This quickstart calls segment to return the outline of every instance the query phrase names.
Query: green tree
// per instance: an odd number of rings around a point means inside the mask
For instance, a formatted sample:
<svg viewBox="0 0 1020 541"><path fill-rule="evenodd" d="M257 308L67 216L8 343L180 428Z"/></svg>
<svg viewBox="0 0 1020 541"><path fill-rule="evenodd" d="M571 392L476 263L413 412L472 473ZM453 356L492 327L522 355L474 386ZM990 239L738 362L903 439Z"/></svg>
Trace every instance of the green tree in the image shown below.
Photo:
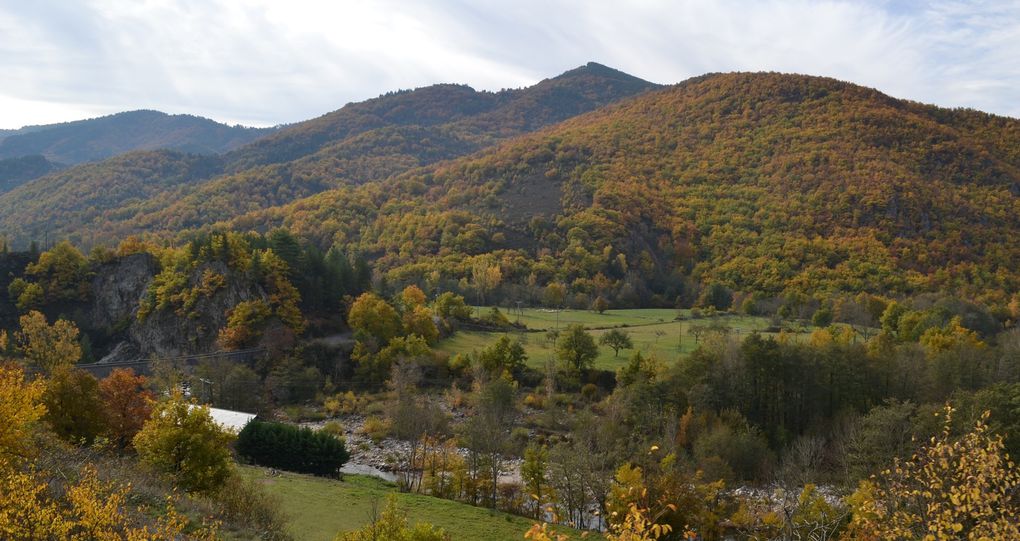
<svg viewBox="0 0 1020 541"><path fill-rule="evenodd" d="M82 301L87 300L89 294L88 263L84 255L67 241L62 241L50 250L41 254L36 263L27 265L25 274L35 280L43 288L45 302L72 301Z"/></svg>
<svg viewBox="0 0 1020 541"><path fill-rule="evenodd" d="M238 435L236 446L238 454L251 462L259 465L321 476L336 476L339 469L350 457L342 440L324 431L314 431L309 428L280 423L272 423L254 420L244 427Z"/></svg>
<svg viewBox="0 0 1020 541"><path fill-rule="evenodd" d="M826 307L822 307L815 311L812 317L812 324L817 327L827 327L833 323L833 313L831 309Z"/></svg>
<svg viewBox="0 0 1020 541"><path fill-rule="evenodd" d="M556 357L563 362L571 369L579 372L589 369L598 355L598 348L593 337L579 324L571 324L561 334L556 345Z"/></svg>
<svg viewBox="0 0 1020 541"><path fill-rule="evenodd" d="M156 404L149 419L133 439L133 444L141 460L173 478L185 490L203 493L214 492L233 471L230 446L233 436L219 427L211 418L208 407L195 405L185 400L178 394Z"/></svg>
<svg viewBox="0 0 1020 541"><path fill-rule="evenodd" d="M551 503L552 495L548 480L549 454L547 447L530 444L525 450L523 460L520 471L526 494L531 504L531 511L535 518L540 518L543 513L544 505Z"/></svg>
<svg viewBox="0 0 1020 541"><path fill-rule="evenodd" d="M729 309L733 302L733 295L731 291L720 283L713 283L706 288L699 299L698 305L704 307L712 307L720 311Z"/></svg>
<svg viewBox="0 0 1020 541"><path fill-rule="evenodd" d="M527 356L521 343L504 335L491 345L477 354L477 362L490 374L498 376L505 371L510 374L519 374L525 366Z"/></svg>
<svg viewBox="0 0 1020 541"><path fill-rule="evenodd" d="M435 311L444 321L449 322L456 320L460 320L465 321L470 319L471 315L471 309L466 303L464 297L451 292L444 292L438 296L434 304Z"/></svg>
<svg viewBox="0 0 1020 541"><path fill-rule="evenodd" d="M621 349L631 349L634 347L631 337L627 332L616 329L612 329L601 336L599 340L599 345L606 345L614 350L614 356L617 357Z"/></svg>
<svg viewBox="0 0 1020 541"><path fill-rule="evenodd" d="M19 311L26 311L39 308L44 304L44 292L42 286L37 283L27 281L20 277L13 279L8 287L8 291L10 298L14 303Z"/></svg>

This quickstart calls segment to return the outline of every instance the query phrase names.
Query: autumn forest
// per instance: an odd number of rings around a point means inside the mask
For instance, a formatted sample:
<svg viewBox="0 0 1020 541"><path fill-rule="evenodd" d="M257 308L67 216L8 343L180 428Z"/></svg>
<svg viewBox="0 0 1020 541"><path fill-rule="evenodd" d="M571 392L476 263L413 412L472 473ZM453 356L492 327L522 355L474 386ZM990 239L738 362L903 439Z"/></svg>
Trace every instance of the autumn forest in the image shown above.
<svg viewBox="0 0 1020 541"><path fill-rule="evenodd" d="M753 540L1020 539L1020 390L1020 119L901 100L847 81L781 73L711 73L664 87L593 62L527 87L490 92L452 83L392 92L296 124L256 130L146 110L0 135L0 539L309 539L421 541L466 539Z"/></svg>

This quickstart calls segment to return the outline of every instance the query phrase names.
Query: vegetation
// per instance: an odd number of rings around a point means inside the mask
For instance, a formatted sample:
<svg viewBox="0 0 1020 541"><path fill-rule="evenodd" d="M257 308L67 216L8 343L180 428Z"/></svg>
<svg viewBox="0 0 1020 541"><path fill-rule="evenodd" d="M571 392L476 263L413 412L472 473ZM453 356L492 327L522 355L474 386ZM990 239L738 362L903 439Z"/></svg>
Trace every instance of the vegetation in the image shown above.
<svg viewBox="0 0 1020 541"><path fill-rule="evenodd" d="M647 88L647 84L594 65L527 89L487 94L448 84L380 97L283 131L230 155L208 158L149 152L59 173L0 196L0 214L27 192L89 175L128 191L85 193L85 207L63 206L65 192L40 193L39 203L89 215L58 223L107 240L135 230L155 233L83 253L70 241L0 256L4 286L0 413L0 482L20 499L1 501L0 517L15 516L8 538L41 522L67 528L68 535L130 537L161 527L178 536L205 535L201 521L221 521L240 536L286 539L281 507L294 515L287 524L299 538L508 538L558 539L556 525L596 530L610 540L1009 538L1017 536L1017 468L1008 456L1020 452L1020 287L1015 268L1017 122L903 102L829 79L771 74L713 74L626 100L534 133L523 132ZM397 486L359 479L336 481L234 467L228 435L198 402L259 413L237 439L238 455L251 462L332 477L348 459L357 467L386 465ZM138 364L149 378L89 365L97 357L128 358L155 351L176 357ZM82 522L98 507L120 525ZM385 508L371 501L400 489Z"/></svg>
<svg viewBox="0 0 1020 541"><path fill-rule="evenodd" d="M450 533L459 541L514 541L519 539L532 523L527 519L438 498L401 492L393 485L377 479L361 476L346 476L342 481L289 473L269 477L264 469L243 467L240 473L280 498L283 510L291 517L287 529L295 539L314 541L332 541L339 532L360 529L378 517L391 494L395 499L398 511L406 514L409 523L429 523Z"/></svg>
<svg viewBox="0 0 1020 541"><path fill-rule="evenodd" d="M155 522L141 519L128 503L128 488L115 483L101 480L94 465L86 465L77 471L73 482L69 481L58 491L46 482L47 472L39 468L36 461L40 452L38 446L30 444L38 433L38 422L47 411L41 400L45 389L44 382L25 382L22 371L9 367L0 367L0 482L0 536L13 539L156 539L168 541L181 538L189 521L170 504ZM189 532L189 539L215 539L215 528Z"/></svg>
<svg viewBox="0 0 1020 541"><path fill-rule="evenodd" d="M211 418L207 407L198 406L190 403L178 395L156 404L149 419L133 439L133 446L143 462L172 477L181 487L191 491L210 493L222 485L230 475L232 462L228 445L233 439L232 435L223 431Z"/></svg>
<svg viewBox="0 0 1020 541"><path fill-rule="evenodd" d="M236 445L238 455L255 464L297 472L325 476L336 476L341 466L348 460L349 456L342 440L329 433L312 431L308 428L301 428L290 425L252 420L238 434Z"/></svg>
<svg viewBox="0 0 1020 541"><path fill-rule="evenodd" d="M379 539L398 541L443 541L451 539L443 530L437 529L426 523L417 523L412 527L407 525L407 515L398 510L396 498L392 495L387 498L386 504L379 517L371 522L360 530L346 533L337 536L336 541L373 541Z"/></svg>
<svg viewBox="0 0 1020 541"><path fill-rule="evenodd" d="M852 507L852 519L848 529L850 539L914 539L924 537L982 539L1008 539L1020 536L1020 504L1017 500L1017 490L1020 485L1020 473L1004 452L1001 436L989 436L986 424L987 412L978 420L974 429L958 439L952 437L952 408L946 407L943 431L909 460L899 461L871 481L863 481L855 493L847 499Z"/></svg>
<svg viewBox="0 0 1020 541"><path fill-rule="evenodd" d="M101 239L111 242L147 231L175 234L182 229L204 226L287 203L336 187L379 180L414 168L471 153L494 142L537 129L655 87L650 83L594 63L526 88L493 93L476 91L463 85L440 85L386 94L283 129L216 159L193 155L208 153L207 147L182 147L169 141L142 149L169 148L191 153L161 151L128 153L102 162L77 166L24 185L0 198L0 229L19 239L19 247L48 233L83 243ZM243 130L233 141L260 136L263 131ZM60 132L50 130L24 136L47 138ZM339 239L316 238L323 250ZM185 122L189 117L168 117L167 122ZM238 229L250 230L259 224L252 222ZM128 113L142 118L159 114ZM185 134L202 141L195 131Z"/></svg>
<svg viewBox="0 0 1020 541"><path fill-rule="evenodd" d="M380 256L378 264L392 282L424 284L436 271L447 289L476 299L471 278L479 261L500 266L504 286L486 294L488 302L503 299L537 303L549 284L563 284L567 305L587 309L599 295L613 307L673 306L678 297L685 306L740 307L747 295L787 304L799 296L842 292L904 295L948 289L965 292L986 303L1006 307L1016 284L1009 271L1008 238L1017 225L1008 218L1017 159L1000 141L1016 139L1016 121L898 102L874 91L827 79L773 74L728 74L703 77L565 122L550 131L522 138L476 155L362 186L337 188L296 203L236 220L236 226L268 220L313 239L342 237Z"/></svg>
<svg viewBox="0 0 1020 541"><path fill-rule="evenodd" d="M269 133L273 130L226 126L207 119L188 115L169 115L156 111L141 110L120 113L92 119L39 126L13 132L0 139L0 159L37 155L41 155L58 163L69 164L97 161L134 150L169 149L200 154L215 154L237 147Z"/></svg>

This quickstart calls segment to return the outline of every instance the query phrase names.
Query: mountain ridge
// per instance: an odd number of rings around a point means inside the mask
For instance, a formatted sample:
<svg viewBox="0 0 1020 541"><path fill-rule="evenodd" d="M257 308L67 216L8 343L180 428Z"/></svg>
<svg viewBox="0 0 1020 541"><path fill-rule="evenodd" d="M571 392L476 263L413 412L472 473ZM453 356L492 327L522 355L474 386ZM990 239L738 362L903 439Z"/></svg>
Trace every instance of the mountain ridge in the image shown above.
<svg viewBox="0 0 1020 541"><path fill-rule="evenodd" d="M1013 292L1020 283L1009 262L1020 256L1008 241L1020 228L1016 212L1020 190L1020 121L972 111L943 109L892 98L878 91L832 79L780 74L717 74L694 79L588 113L466 157L405 173L378 185L334 190L223 224L239 228L284 226L320 243L342 238L375 255L392 280L420 280L427 269L464 276L472 259L489 253L498 259L523 257L532 261L518 266L573 281L601 273L645 287L644 302L655 291L668 298L671 276L690 275L701 282L719 282L733 288L777 294L789 289L906 292L944 288ZM456 237L443 234L444 223L475 231L485 249L457 249ZM614 259L622 254L628 264L620 270ZM537 200L545 212L531 210Z"/></svg>
<svg viewBox="0 0 1020 541"><path fill-rule="evenodd" d="M126 207L100 209L115 220L106 232L88 231L94 224L40 219L78 202L64 200L53 186L79 174L87 181L98 182L93 191L105 191L115 188L95 175L96 169L63 171L61 175L36 179L36 185L0 197L0 223L12 237L33 237L45 230L68 236L80 234L79 238L118 237L128 234L199 226L303 197L344 184L378 180L417 166L463 155L496 141L601 105L658 86L593 63L542 81L532 87L495 93L476 91L464 85L437 85L383 95L280 130L245 147L222 156L224 175L171 187L146 201L123 196ZM142 184L153 186L152 181L138 177L133 183L120 182L120 189L135 190ZM43 199L26 200L28 194L41 194Z"/></svg>
<svg viewBox="0 0 1020 541"><path fill-rule="evenodd" d="M9 134L0 140L0 159L34 155L42 155L51 161L72 165L104 159L130 151L166 149L192 153L211 154L222 153L273 131L273 128L250 128L226 125L198 116L183 114L173 115L153 110L141 109L87 119L55 124L26 127Z"/></svg>

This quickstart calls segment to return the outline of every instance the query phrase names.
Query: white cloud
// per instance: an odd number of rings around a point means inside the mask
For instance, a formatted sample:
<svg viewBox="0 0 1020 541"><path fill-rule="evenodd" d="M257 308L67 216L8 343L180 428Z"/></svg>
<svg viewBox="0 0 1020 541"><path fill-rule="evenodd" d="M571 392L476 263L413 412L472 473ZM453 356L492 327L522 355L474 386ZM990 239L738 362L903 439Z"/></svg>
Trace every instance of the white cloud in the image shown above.
<svg viewBox="0 0 1020 541"><path fill-rule="evenodd" d="M393 89L456 81L487 89L522 86L593 60L657 82L674 82L709 71L768 70L832 76L878 88L894 96L949 106L967 106L1020 117L1020 54L1020 5L1002 2L930 2L767 0L645 0L626 2L589 0L446 1L172 0L0 0L0 65L5 81L0 90L0 127L65 120L140 107L199 114L223 121L264 125L302 120Z"/></svg>

